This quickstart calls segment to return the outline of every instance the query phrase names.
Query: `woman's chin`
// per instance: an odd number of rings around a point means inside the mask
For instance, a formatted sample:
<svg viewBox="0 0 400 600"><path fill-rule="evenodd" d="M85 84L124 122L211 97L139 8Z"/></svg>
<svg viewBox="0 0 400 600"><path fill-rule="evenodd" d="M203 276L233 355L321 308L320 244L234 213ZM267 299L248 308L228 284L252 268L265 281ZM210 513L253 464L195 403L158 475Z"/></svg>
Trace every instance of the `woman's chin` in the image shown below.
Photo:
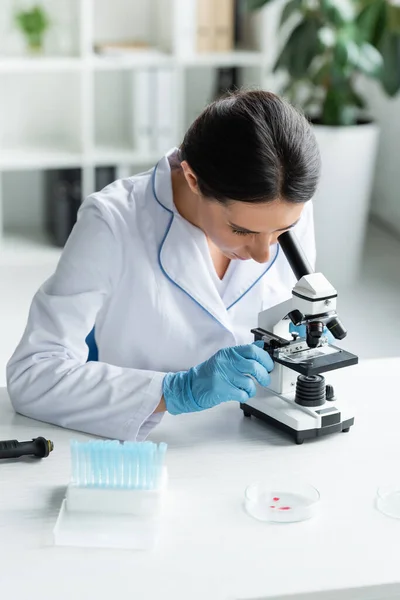
<svg viewBox="0 0 400 600"><path fill-rule="evenodd" d="M231 252L233 253L224 253L226 257L232 260L239 260L243 261L250 260L250 257L242 257L241 255Z"/></svg>

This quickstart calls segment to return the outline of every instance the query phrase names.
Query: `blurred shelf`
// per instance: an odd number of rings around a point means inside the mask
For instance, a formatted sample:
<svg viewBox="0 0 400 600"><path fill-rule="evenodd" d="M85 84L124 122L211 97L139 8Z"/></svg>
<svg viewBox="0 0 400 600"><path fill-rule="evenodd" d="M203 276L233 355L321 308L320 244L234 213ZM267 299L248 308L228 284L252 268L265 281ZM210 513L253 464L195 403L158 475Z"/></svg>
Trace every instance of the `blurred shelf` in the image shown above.
<svg viewBox="0 0 400 600"><path fill-rule="evenodd" d="M122 55L94 55L88 59L87 64L95 70L115 70L128 69L140 67L154 67L166 65L173 65L173 58L170 54L164 53L155 49L156 50L140 51L139 52Z"/></svg>
<svg viewBox="0 0 400 600"><path fill-rule="evenodd" d="M81 58L75 57L39 57L1 58L0 56L0 73L14 73L19 72L23 73L30 72L52 72L77 71L82 68L83 62Z"/></svg>
<svg viewBox="0 0 400 600"><path fill-rule="evenodd" d="M93 55L86 59L78 57L38 57L0 58L0 73L53 72L78 71L86 66L95 70L118 70L142 67L172 66L176 65L187 66L208 66L212 67L227 66L253 66L262 65L265 60L263 52L238 50L230 52L216 52L193 54L182 56L176 56L154 49L123 55Z"/></svg>
<svg viewBox="0 0 400 600"><path fill-rule="evenodd" d="M179 63L185 66L208 66L212 67L229 66L233 67L260 66L265 62L265 57L263 53L255 51L249 51L235 50L237 51L228 52L202 53L184 56L177 59Z"/></svg>
<svg viewBox="0 0 400 600"><path fill-rule="evenodd" d="M81 153L70 151L69 149L42 147L25 147L27 148L15 149L0 148L0 170L12 170L35 169L81 167L83 162L83 158Z"/></svg>
<svg viewBox="0 0 400 600"><path fill-rule="evenodd" d="M61 254L62 250L52 244L49 238L43 231L27 229L6 230L0 240L0 266L17 265L27 265L38 266L41 264L56 264Z"/></svg>
<svg viewBox="0 0 400 600"><path fill-rule="evenodd" d="M82 168L82 194L86 196L92 192L96 178L95 167L116 166L116 177L141 171L157 163L164 152L154 151L142 152L133 146L138 122L136 111L154 94L157 98L157 112L153 105L154 120L160 119L161 108L168 106L168 117L177 140L182 139L186 128L213 96L215 69L221 67L243 67L243 80L246 85L263 84L266 74L267 55L265 42L271 29L264 9L243 20L243 46L230 52L198 53L187 39L189 52L177 53L187 44L178 37L186 35L190 18L186 5L177 20L167 13L182 10L183 2L160 3L160 15L155 14L153 3L136 0L121 0L117 10L108 1L83 0L64 0L65 7L53 7L57 27L68 24L68 45L62 44L65 31L60 31L61 38L53 40L54 54L12 56L0 53L0 144L0 216L4 212L5 228L10 213L9 222L31 225L30 216L14 204L10 192L8 172L21 173L31 170ZM45 260L59 252L42 235L28 236L22 231L17 235L7 234L0 252L24 262L25 258L39 256ZM173 85L156 79L154 89L137 101L132 73L141 68L156 71L157 67L173 69ZM135 48L122 45L129 39L143 40L144 46ZM35 207L39 205L41 191L39 187L31 192L36 194ZM168 92L170 99L157 92L162 84ZM67 18L66 6L73 3L74 8ZM71 54L62 56L63 48ZM107 39L113 40L114 47L107 43ZM2 225L0 221L0 245ZM163 38L168 45L162 46Z"/></svg>
<svg viewBox="0 0 400 600"><path fill-rule="evenodd" d="M74 152L67 149L57 148L44 148L40 147L34 148L11 149L3 148L0 149L0 171L12 171L36 169L69 168L80 168L86 166L135 165L144 165L153 164L159 160L161 155L155 152L148 153L144 153L119 146L104 146L100 145L95 148L93 152L87 153Z"/></svg>
<svg viewBox="0 0 400 600"><path fill-rule="evenodd" d="M189 54L184 56L168 54L156 50L152 51L145 51L123 56L116 56L96 55L91 58L88 63L92 65L95 70L103 70L128 69L137 67L156 66L208 66L212 67L227 66L248 66L261 65L265 62L265 57L263 53L255 51L244 51L240 50L229 52L216 52L193 54Z"/></svg>
<svg viewBox="0 0 400 600"><path fill-rule="evenodd" d="M90 157L87 159L95 165L103 166L125 164L129 165L134 164L141 165L152 164L156 162L160 159L160 155L154 152L148 153L144 153L127 148L120 147L99 145L95 149L93 155L93 161L90 161Z"/></svg>

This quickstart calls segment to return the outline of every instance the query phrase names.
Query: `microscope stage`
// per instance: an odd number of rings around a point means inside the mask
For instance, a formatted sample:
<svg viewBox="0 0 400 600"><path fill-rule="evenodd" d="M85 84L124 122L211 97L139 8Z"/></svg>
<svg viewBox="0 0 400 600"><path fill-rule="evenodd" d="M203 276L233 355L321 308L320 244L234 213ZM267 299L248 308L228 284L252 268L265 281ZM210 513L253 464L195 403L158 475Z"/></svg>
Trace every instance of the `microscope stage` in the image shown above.
<svg viewBox="0 0 400 600"><path fill-rule="evenodd" d="M330 345L325 346L314 350L309 350L286 356L280 353L273 356L274 361L299 373L308 376L315 375L345 367L354 365L358 363L358 357L338 347Z"/></svg>

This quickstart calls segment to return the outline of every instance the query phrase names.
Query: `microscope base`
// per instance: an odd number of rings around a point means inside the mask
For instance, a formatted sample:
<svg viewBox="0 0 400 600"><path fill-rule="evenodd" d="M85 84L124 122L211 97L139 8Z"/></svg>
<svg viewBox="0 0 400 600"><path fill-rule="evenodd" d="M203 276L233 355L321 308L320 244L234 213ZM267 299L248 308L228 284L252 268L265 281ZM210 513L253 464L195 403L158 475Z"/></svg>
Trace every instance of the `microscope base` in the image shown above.
<svg viewBox="0 0 400 600"><path fill-rule="evenodd" d="M301 445L305 440L315 438L339 432L349 432L350 428L354 423L354 417L352 417L337 423L316 428L297 430L267 414L258 408L253 407L249 404L240 404L240 407L243 411L245 417L249 417L253 416L287 433L293 437L296 444Z"/></svg>

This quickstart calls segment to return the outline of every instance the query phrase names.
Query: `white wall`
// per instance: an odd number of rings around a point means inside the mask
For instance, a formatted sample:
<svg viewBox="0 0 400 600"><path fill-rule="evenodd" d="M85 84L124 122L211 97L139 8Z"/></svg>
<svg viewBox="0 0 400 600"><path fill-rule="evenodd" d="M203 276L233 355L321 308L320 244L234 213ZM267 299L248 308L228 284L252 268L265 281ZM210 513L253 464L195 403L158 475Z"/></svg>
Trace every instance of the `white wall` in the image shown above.
<svg viewBox="0 0 400 600"><path fill-rule="evenodd" d="M128 42L137 41L149 42L151 38L153 0L148 0L140 2L130 2L126 0L96 0L95 4L94 21L94 29L95 41L101 43L107 42L124 41Z"/></svg>
<svg viewBox="0 0 400 600"><path fill-rule="evenodd" d="M400 235L400 94L394 99L387 98L379 87L369 82L365 86L365 92L371 108L372 114L378 122L381 128L379 149L375 177L375 182L371 209L373 214L388 225L391 229Z"/></svg>
<svg viewBox="0 0 400 600"><path fill-rule="evenodd" d="M130 105L132 101L132 92L133 80L132 73L126 70L121 71L99 72L95 74L95 136L96 144L100 146L109 146L120 147L124 144L127 148L132 145L133 135L133 128L131 120L131 112Z"/></svg>
<svg viewBox="0 0 400 600"><path fill-rule="evenodd" d="M66 72L58 73L21 73L16 74L2 74L1 84L2 88L0 96L0 145L2 153L12 149L23 151L32 147L55 148L63 148L68 151L80 151L80 141L79 128L81 124L79 97L80 78L78 73L70 73Z"/></svg>

